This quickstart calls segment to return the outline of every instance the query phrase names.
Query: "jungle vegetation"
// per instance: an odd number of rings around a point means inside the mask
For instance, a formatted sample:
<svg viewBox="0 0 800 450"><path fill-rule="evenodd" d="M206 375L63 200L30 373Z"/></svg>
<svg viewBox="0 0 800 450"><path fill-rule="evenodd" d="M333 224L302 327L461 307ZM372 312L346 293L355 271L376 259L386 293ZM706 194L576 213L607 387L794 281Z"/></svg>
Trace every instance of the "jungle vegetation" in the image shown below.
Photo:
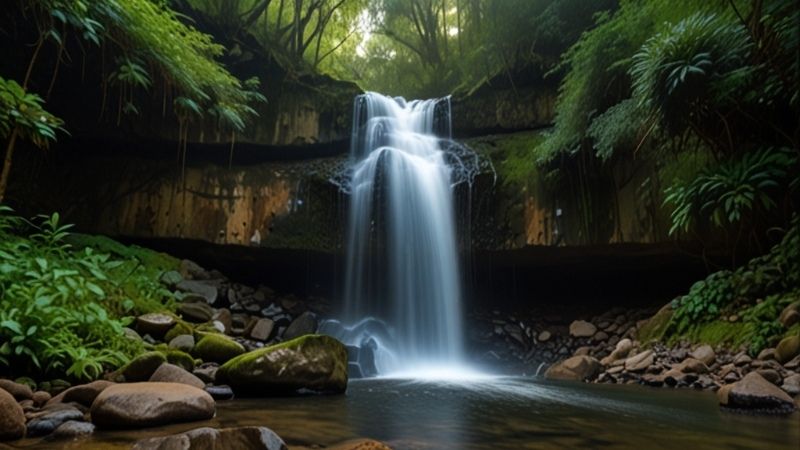
<svg viewBox="0 0 800 450"><path fill-rule="evenodd" d="M704 332L724 329L724 337L741 332L719 318L737 315L746 323L756 350L778 337L773 310L798 297L797 209L800 189L800 6L795 0L406 0L9 0L1 13L13 26L0 29L8 54L0 80L0 136L4 141L4 162L0 178L1 204L17 148L43 149L68 136L71 124L48 111L48 103L70 89L57 84L68 73L81 80L95 70L100 116L89 119L120 127L139 116L157 116L175 126L178 164L185 164L189 130L212 130L232 143L257 117L256 108L281 88L234 76L224 62L237 58L246 43L256 42L292 77L307 72L355 82L360 88L410 97L465 96L502 78L515 89L531 75L559 86L553 126L535 139L515 141L510 165L517 185L536 175L551 189L570 193L582 216L578 243L592 242L597 223L608 218L606 193L631 181L630 172L644 168L651 174L635 189L653 215L669 216L668 234L680 240L698 240L707 247L722 246L734 258L674 303L675 312L665 329L677 337L709 338ZM98 252L70 241L58 215L23 220L4 208L0 214L0 361L78 378L92 378L143 350L122 337L121 330L133 314L170 308L171 296L149 283L168 262L148 266L148 257L122 250ZM744 265L744 256L765 255Z"/></svg>

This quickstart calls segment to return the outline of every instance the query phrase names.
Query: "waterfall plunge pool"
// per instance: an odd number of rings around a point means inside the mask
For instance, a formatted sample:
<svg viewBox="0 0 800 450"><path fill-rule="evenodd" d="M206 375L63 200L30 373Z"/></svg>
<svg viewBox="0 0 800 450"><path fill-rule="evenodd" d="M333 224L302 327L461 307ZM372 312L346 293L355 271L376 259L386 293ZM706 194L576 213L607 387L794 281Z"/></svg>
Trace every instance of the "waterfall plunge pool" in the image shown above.
<svg viewBox="0 0 800 450"><path fill-rule="evenodd" d="M546 381L538 378L486 377L462 381L381 378L351 381L346 395L251 399L239 399L218 403L214 420L144 430L98 431L90 438L69 443L28 440L14 443L24 449L78 448L82 450L127 448L138 439L175 433L199 427L267 426L274 430L294 449L318 448L356 437L367 437L381 440L396 449L555 449L578 448L633 449L720 449L743 448L796 449L800 438L800 412L784 418L744 416L720 411L714 394L702 391L658 389L638 386L604 385Z"/></svg>

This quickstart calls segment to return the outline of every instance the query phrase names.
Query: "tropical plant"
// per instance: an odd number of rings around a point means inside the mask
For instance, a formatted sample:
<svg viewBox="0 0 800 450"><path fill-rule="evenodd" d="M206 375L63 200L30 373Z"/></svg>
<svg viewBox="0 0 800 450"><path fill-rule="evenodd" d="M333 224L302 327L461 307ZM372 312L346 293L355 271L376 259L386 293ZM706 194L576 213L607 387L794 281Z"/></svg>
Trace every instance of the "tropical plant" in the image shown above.
<svg viewBox="0 0 800 450"><path fill-rule="evenodd" d="M701 218L709 217L711 225L722 228L739 223L746 217L755 213L764 213L777 206L774 197L783 193L781 187L787 188L793 180L788 178L797 170L798 160L796 153L788 149L765 148L757 151L745 153L740 159L727 161L702 171L696 178L684 183L677 183L666 189L665 203L673 205L671 234L681 231L686 232Z"/></svg>
<svg viewBox="0 0 800 450"><path fill-rule="evenodd" d="M743 87L752 69L746 62L751 46L745 28L729 17L705 12L698 12L678 22L668 30L659 33L648 39L634 56L630 71L633 87L633 94L644 110L651 110L660 116L668 131L678 133L691 123L696 124L702 120L702 116L726 103L726 98ZM724 78L728 80L722 93L715 83Z"/></svg>
<svg viewBox="0 0 800 450"><path fill-rule="evenodd" d="M47 148L50 142L56 140L56 131L62 130L63 121L45 110L43 106L44 101L38 95L26 92L24 88L14 81L0 77L0 137L8 140L2 172L0 176L0 203L2 203L7 185L16 144L18 138L28 141L41 148Z"/></svg>
<svg viewBox="0 0 800 450"><path fill-rule="evenodd" d="M5 366L5 370L36 370L43 374L83 380L98 378L106 369L118 367L143 350L141 341L129 339L122 328L131 322L133 316L139 313L174 309L174 300L167 290L157 287L158 272L140 270L146 261L99 252L90 247L77 249L68 243L70 225L62 225L58 214L37 217L29 221L17 217L6 207L0 207L0 366Z"/></svg>

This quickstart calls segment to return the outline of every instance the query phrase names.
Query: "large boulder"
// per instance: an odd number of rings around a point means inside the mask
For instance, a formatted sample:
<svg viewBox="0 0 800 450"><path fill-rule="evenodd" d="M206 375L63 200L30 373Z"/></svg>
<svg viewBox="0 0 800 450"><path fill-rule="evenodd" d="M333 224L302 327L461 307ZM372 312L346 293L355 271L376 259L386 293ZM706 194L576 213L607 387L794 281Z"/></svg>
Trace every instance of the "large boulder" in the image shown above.
<svg viewBox="0 0 800 450"><path fill-rule="evenodd" d="M241 391L258 395L270 395L293 394L302 389L327 393L340 393L346 390L348 378L347 373L348 358L345 346L340 342L332 337L320 335L307 335L296 339L253 351L234 358L220 367L216 375L217 382L230 385L237 392Z"/></svg>
<svg viewBox="0 0 800 450"><path fill-rule="evenodd" d="M144 439L137 442L133 445L133 450L224 450L228 449L273 450L284 450L288 448L278 435L268 428L264 427L245 427L218 429L203 427L186 432L167 436Z"/></svg>
<svg viewBox="0 0 800 450"><path fill-rule="evenodd" d="M760 414L790 414L796 409L792 398L785 392L765 379L756 372L749 372L741 381L723 386L717 392L719 403L724 409L736 412L746 412Z"/></svg>
<svg viewBox="0 0 800 450"><path fill-rule="evenodd" d="M193 350L193 355L201 359L206 362L224 363L235 357L245 353L246 349L241 344L226 336L214 333L208 333L200 339Z"/></svg>
<svg viewBox="0 0 800 450"><path fill-rule="evenodd" d="M13 440L21 438L25 435L26 427L26 419L22 408L17 402L12 395L0 387L0 441Z"/></svg>
<svg viewBox="0 0 800 450"><path fill-rule="evenodd" d="M544 376L549 379L554 379L583 381L588 379L592 379L601 371L601 364L597 359L586 355L574 356L563 361L557 363L548 368Z"/></svg>
<svg viewBox="0 0 800 450"><path fill-rule="evenodd" d="M149 427L181 422L211 419L215 413L215 403L212 397L202 389L179 383L150 382L117 384L109 387L100 393L91 406L91 421L97 426L111 428Z"/></svg>
<svg viewBox="0 0 800 450"><path fill-rule="evenodd" d="M318 325L317 317L312 313L307 311L303 313L291 322L291 323L285 331L283 335L284 340L291 340L306 335L316 333Z"/></svg>
<svg viewBox="0 0 800 450"><path fill-rule="evenodd" d="M205 383L196 376L181 367L168 363L164 363L154 372L149 381L154 382L165 382L180 383L196 387L200 389L205 388Z"/></svg>
<svg viewBox="0 0 800 450"><path fill-rule="evenodd" d="M576 337L590 337L594 335L597 331L596 326L589 322L581 320L576 320L571 323L569 327L569 331L571 336Z"/></svg>
<svg viewBox="0 0 800 450"><path fill-rule="evenodd" d="M774 355L777 361L782 364L791 360L800 353L800 336L795 335L787 337L781 340L776 347Z"/></svg>

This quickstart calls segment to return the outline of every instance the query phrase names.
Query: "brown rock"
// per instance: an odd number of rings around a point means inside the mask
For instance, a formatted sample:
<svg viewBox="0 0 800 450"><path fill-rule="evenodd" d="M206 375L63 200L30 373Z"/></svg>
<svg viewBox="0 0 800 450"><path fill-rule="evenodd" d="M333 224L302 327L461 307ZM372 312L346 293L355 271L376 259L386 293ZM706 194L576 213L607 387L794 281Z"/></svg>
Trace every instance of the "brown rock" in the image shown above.
<svg viewBox="0 0 800 450"><path fill-rule="evenodd" d="M286 445L278 435L268 428L264 427L246 427L219 429L207 427L202 427L183 433L161 437L150 438L141 440L134 444L133 450L235 450L239 449L260 450L287 450Z"/></svg>
<svg viewBox="0 0 800 450"><path fill-rule="evenodd" d="M26 427L26 419L22 408L11 394L3 388L0 388L0 441L13 440L21 438L25 435Z"/></svg>
<svg viewBox="0 0 800 450"><path fill-rule="evenodd" d="M631 340L627 338L621 340L617 343L615 348L610 355L606 357L601 361L603 365L611 365L615 361L620 360L626 357L630 352L633 348L633 344Z"/></svg>
<svg viewBox="0 0 800 450"><path fill-rule="evenodd" d="M162 363L150 378L149 382L167 382L184 384L201 389L205 388L205 383L196 376L182 368L169 363Z"/></svg>
<svg viewBox="0 0 800 450"><path fill-rule="evenodd" d="M33 403L38 406L43 405L49 401L52 397L48 392L42 391L35 391L32 396Z"/></svg>
<svg viewBox="0 0 800 450"><path fill-rule="evenodd" d="M32 389L27 385L15 382L11 380L5 379L0 379L0 389L4 390L10 394L18 401L32 399L33 393Z"/></svg>
<svg viewBox="0 0 800 450"><path fill-rule="evenodd" d="M570 335L574 337L591 337L597 332L597 328L589 322L581 320L576 320L571 323L569 329Z"/></svg>
<svg viewBox="0 0 800 450"><path fill-rule="evenodd" d="M581 381L594 378L600 372L601 366L598 360L589 356L574 356L563 361L557 363L546 370L545 377L549 379L556 379Z"/></svg>
<svg viewBox="0 0 800 450"><path fill-rule="evenodd" d="M249 332L250 338L256 340L264 342L269 340L273 333L275 324L274 321L268 318L261 318L256 321L253 325Z"/></svg>
<svg viewBox="0 0 800 450"><path fill-rule="evenodd" d="M139 382L113 385L102 391L93 402L91 409L92 423L102 427L116 428L160 426L172 423L211 419L215 412L215 403L212 397L205 391L185 384L157 382Z"/></svg>
<svg viewBox="0 0 800 450"><path fill-rule="evenodd" d="M786 377L783 381L781 388L790 395L797 396L800 392L800 374L795 373L795 374Z"/></svg>
<svg viewBox="0 0 800 450"><path fill-rule="evenodd" d="M787 369L798 371L800 367L800 355L798 355L798 356L787 362L782 365Z"/></svg>
<svg viewBox="0 0 800 450"><path fill-rule="evenodd" d="M654 352L651 350L645 350L625 360L625 370L632 372L642 371L646 369L653 364L654 360Z"/></svg>
<svg viewBox="0 0 800 450"><path fill-rule="evenodd" d="M782 323L785 328L789 328L796 323L800 322L800 301L796 301L784 308L779 317L779 321Z"/></svg>
<svg viewBox="0 0 800 450"><path fill-rule="evenodd" d="M691 352L690 355L693 358L702 362L707 366L713 364L716 358L716 355L712 347L708 345L701 345Z"/></svg>
<svg viewBox="0 0 800 450"><path fill-rule="evenodd" d="M551 338L551 334L549 331L545 330L538 334L537 340L540 342L546 342Z"/></svg>
<svg viewBox="0 0 800 450"><path fill-rule="evenodd" d="M138 317L136 323L137 331L141 334L148 334L152 337L157 338L163 337L176 323L174 318L166 314L158 313L149 313Z"/></svg>
<svg viewBox="0 0 800 450"><path fill-rule="evenodd" d="M223 324L225 333L230 334L232 327L232 316L230 311L226 308L220 308L212 315L212 320L218 321Z"/></svg>
<svg viewBox="0 0 800 450"><path fill-rule="evenodd" d="M780 322L782 323L785 328L789 328L800 321L800 313L796 310L789 310L786 314L782 314L780 318Z"/></svg>
<svg viewBox="0 0 800 450"><path fill-rule="evenodd" d="M778 371L771 369L760 369L756 371L760 375L765 379L776 386L780 386L782 382L782 378Z"/></svg>
<svg viewBox="0 0 800 450"><path fill-rule="evenodd" d="M709 372L709 368L703 362L693 358L689 357L679 364L674 367L684 373L688 373L705 374Z"/></svg>
<svg viewBox="0 0 800 450"><path fill-rule="evenodd" d="M758 355L756 359L764 361L769 360L774 360L775 358L775 349L773 348L766 348L761 351Z"/></svg>
<svg viewBox="0 0 800 450"><path fill-rule="evenodd" d="M736 411L743 411L762 414L789 414L795 410L795 405L792 399L788 394L765 379L756 372L749 372L741 381L723 386L717 393L720 405L725 408Z"/></svg>
<svg viewBox="0 0 800 450"><path fill-rule="evenodd" d="M742 352L735 357L733 363L737 366L743 366L751 363L752 362L752 358L743 352Z"/></svg>
<svg viewBox="0 0 800 450"><path fill-rule="evenodd" d="M591 351L591 347L585 346L581 346L583 347L579 347L574 353L574 356L585 356L589 355Z"/></svg>
<svg viewBox="0 0 800 450"><path fill-rule="evenodd" d="M76 402L86 407L90 407L98 395L107 388L114 385L114 382L103 380L98 380L82 385L74 386L62 392L51 399L46 404L51 405L57 403L65 403Z"/></svg>

